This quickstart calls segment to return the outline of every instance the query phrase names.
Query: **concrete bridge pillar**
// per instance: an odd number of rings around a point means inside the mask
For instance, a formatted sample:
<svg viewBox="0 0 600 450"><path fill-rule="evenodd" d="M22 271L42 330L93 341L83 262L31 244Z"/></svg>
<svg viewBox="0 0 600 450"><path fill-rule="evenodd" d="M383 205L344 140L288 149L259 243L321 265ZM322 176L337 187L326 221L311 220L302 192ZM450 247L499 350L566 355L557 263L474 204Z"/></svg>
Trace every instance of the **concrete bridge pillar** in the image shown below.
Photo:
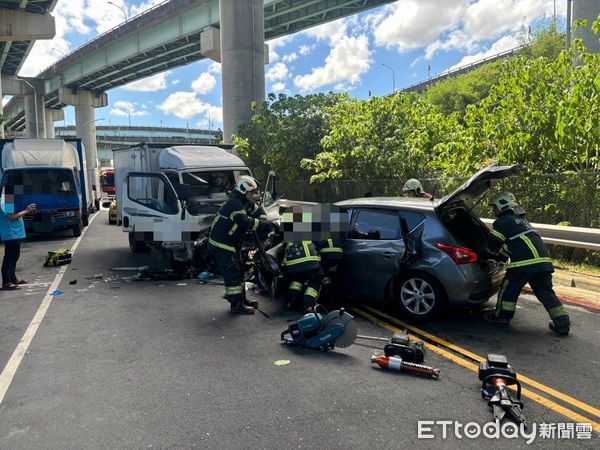
<svg viewBox="0 0 600 450"><path fill-rule="evenodd" d="M64 120L64 111L61 109L57 109L45 108L45 117L46 123L45 121L46 138L55 138L54 121Z"/></svg>
<svg viewBox="0 0 600 450"><path fill-rule="evenodd" d="M102 92L100 93L83 90L75 90L62 86L59 90L59 101L65 104L75 106L76 133L77 137L81 138L86 150L86 167L91 179L93 180L93 186L97 189L94 195L95 200L99 198L99 175L97 169L97 154L95 114L94 108L103 107L108 105L108 99L106 93Z"/></svg>
<svg viewBox="0 0 600 450"><path fill-rule="evenodd" d="M596 0L573 0L573 13L572 11L573 22L578 19L587 19L587 28L580 27L573 32L574 39L581 38L588 51L591 53L596 53L600 52L600 43L599 36L591 31L592 23L597 20L600 13L600 1Z"/></svg>
<svg viewBox="0 0 600 450"><path fill-rule="evenodd" d="M27 93L24 97L24 109L27 138L46 138L45 123L45 109L44 88L42 80L30 79L22 79L23 83L29 88Z"/></svg>
<svg viewBox="0 0 600 450"><path fill-rule="evenodd" d="M265 98L264 47L264 5L262 0L220 0L220 36L222 75L223 127L223 138L226 143L231 143L231 136L236 133L239 126L249 122L255 112L250 108L254 101L260 106Z"/></svg>
<svg viewBox="0 0 600 450"><path fill-rule="evenodd" d="M2 84L2 78L0 75L0 139L4 139L5 137L4 127L3 106L2 101L4 94L3 95Z"/></svg>

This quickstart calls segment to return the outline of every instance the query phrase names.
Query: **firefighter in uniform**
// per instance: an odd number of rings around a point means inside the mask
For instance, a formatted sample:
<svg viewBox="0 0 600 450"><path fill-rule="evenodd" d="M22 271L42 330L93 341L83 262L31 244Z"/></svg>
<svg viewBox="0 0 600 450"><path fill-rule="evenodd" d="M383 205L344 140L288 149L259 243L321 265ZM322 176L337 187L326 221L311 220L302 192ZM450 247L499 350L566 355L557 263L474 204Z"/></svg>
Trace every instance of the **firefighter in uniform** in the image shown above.
<svg viewBox="0 0 600 450"><path fill-rule="evenodd" d="M403 192L406 197L412 197L432 199L432 195L424 191L423 187L420 181L414 178L406 181L403 187Z"/></svg>
<svg viewBox="0 0 600 450"><path fill-rule="evenodd" d="M284 243L285 253L283 264L291 280L289 287L289 294L290 304L293 308L302 300L302 306L304 310L308 310L316 305L323 277L323 271L320 264L321 259L318 254L313 241L304 240L306 241L293 241Z"/></svg>
<svg viewBox="0 0 600 450"><path fill-rule="evenodd" d="M324 274L322 282L322 298L324 304L331 304L333 301L334 278L339 264L340 264L343 258L343 250L342 245L338 239L330 238L316 242L315 245L320 256L321 260L321 264Z"/></svg>
<svg viewBox="0 0 600 450"><path fill-rule="evenodd" d="M568 335L570 327L570 319L565 309L552 288L552 278L553 266L548 250L539 235L531 226L525 217L525 212L519 207L513 194L509 192L501 192L492 199L491 204L494 214L497 218L493 225L490 247L510 258L506 274L498 294L498 300L495 310L487 311L483 318L488 322L501 323L509 323L515 313L517 299L524 285L528 282L536 296L548 312L550 317L549 328L554 332L560 335Z"/></svg>
<svg viewBox="0 0 600 450"><path fill-rule="evenodd" d="M241 245L247 231L254 230L261 231L266 228L270 228L269 222L249 216L248 211L258 212L254 207L254 200L258 187L257 181L252 177L244 175L237 180L235 188L230 197L219 210L212 227L209 239L209 248L219 266L225 285L225 296L231 304L231 314L255 314L255 309L245 298L245 287L242 268L239 253Z"/></svg>

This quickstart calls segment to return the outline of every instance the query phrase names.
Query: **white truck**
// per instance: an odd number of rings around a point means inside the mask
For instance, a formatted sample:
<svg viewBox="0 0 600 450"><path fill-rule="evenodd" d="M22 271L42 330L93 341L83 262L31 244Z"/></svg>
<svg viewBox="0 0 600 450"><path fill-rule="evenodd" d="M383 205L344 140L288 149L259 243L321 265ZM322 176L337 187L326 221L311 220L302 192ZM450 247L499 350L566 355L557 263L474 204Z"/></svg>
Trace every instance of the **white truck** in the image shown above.
<svg viewBox="0 0 600 450"><path fill-rule="evenodd" d="M115 181L117 204L117 223L122 224L122 230L129 233L129 245L132 252L140 253L152 248L167 255L174 264L193 261L195 244L208 233L214 217L219 208L226 200L230 191L234 189L236 177L251 173L242 160L231 152L232 146L168 146L152 143L125 148L114 150Z"/></svg>

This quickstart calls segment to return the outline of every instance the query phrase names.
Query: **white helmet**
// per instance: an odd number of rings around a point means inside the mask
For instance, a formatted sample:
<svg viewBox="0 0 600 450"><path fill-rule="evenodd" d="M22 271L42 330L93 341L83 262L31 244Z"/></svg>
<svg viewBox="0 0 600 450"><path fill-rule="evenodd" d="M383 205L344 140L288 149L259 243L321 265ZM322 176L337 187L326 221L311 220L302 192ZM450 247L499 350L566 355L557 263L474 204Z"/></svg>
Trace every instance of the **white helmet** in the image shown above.
<svg viewBox="0 0 600 450"><path fill-rule="evenodd" d="M238 178L236 182L235 190L239 192L244 195L249 192L256 191L258 188L258 182L252 177L247 175L243 175Z"/></svg>

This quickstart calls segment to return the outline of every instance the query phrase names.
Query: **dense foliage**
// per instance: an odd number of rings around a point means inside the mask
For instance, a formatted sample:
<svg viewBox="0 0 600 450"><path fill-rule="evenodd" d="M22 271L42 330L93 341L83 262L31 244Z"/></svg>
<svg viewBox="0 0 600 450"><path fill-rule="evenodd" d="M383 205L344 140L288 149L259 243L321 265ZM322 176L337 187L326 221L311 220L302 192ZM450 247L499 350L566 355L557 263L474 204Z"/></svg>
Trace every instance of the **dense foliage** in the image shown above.
<svg viewBox="0 0 600 450"><path fill-rule="evenodd" d="M360 100L334 93L292 97L271 95L259 114L235 137L235 143L260 178L271 168L275 169L283 180L308 179L316 183L334 179L371 180L378 179L404 179L410 177L464 177L491 161L522 164L525 174L557 173L567 171L600 171L600 55L586 53L580 41L576 41L572 49L559 51L563 37L552 28L537 34L535 43L517 56L482 67L471 73L440 83L422 94L404 94Z"/></svg>

